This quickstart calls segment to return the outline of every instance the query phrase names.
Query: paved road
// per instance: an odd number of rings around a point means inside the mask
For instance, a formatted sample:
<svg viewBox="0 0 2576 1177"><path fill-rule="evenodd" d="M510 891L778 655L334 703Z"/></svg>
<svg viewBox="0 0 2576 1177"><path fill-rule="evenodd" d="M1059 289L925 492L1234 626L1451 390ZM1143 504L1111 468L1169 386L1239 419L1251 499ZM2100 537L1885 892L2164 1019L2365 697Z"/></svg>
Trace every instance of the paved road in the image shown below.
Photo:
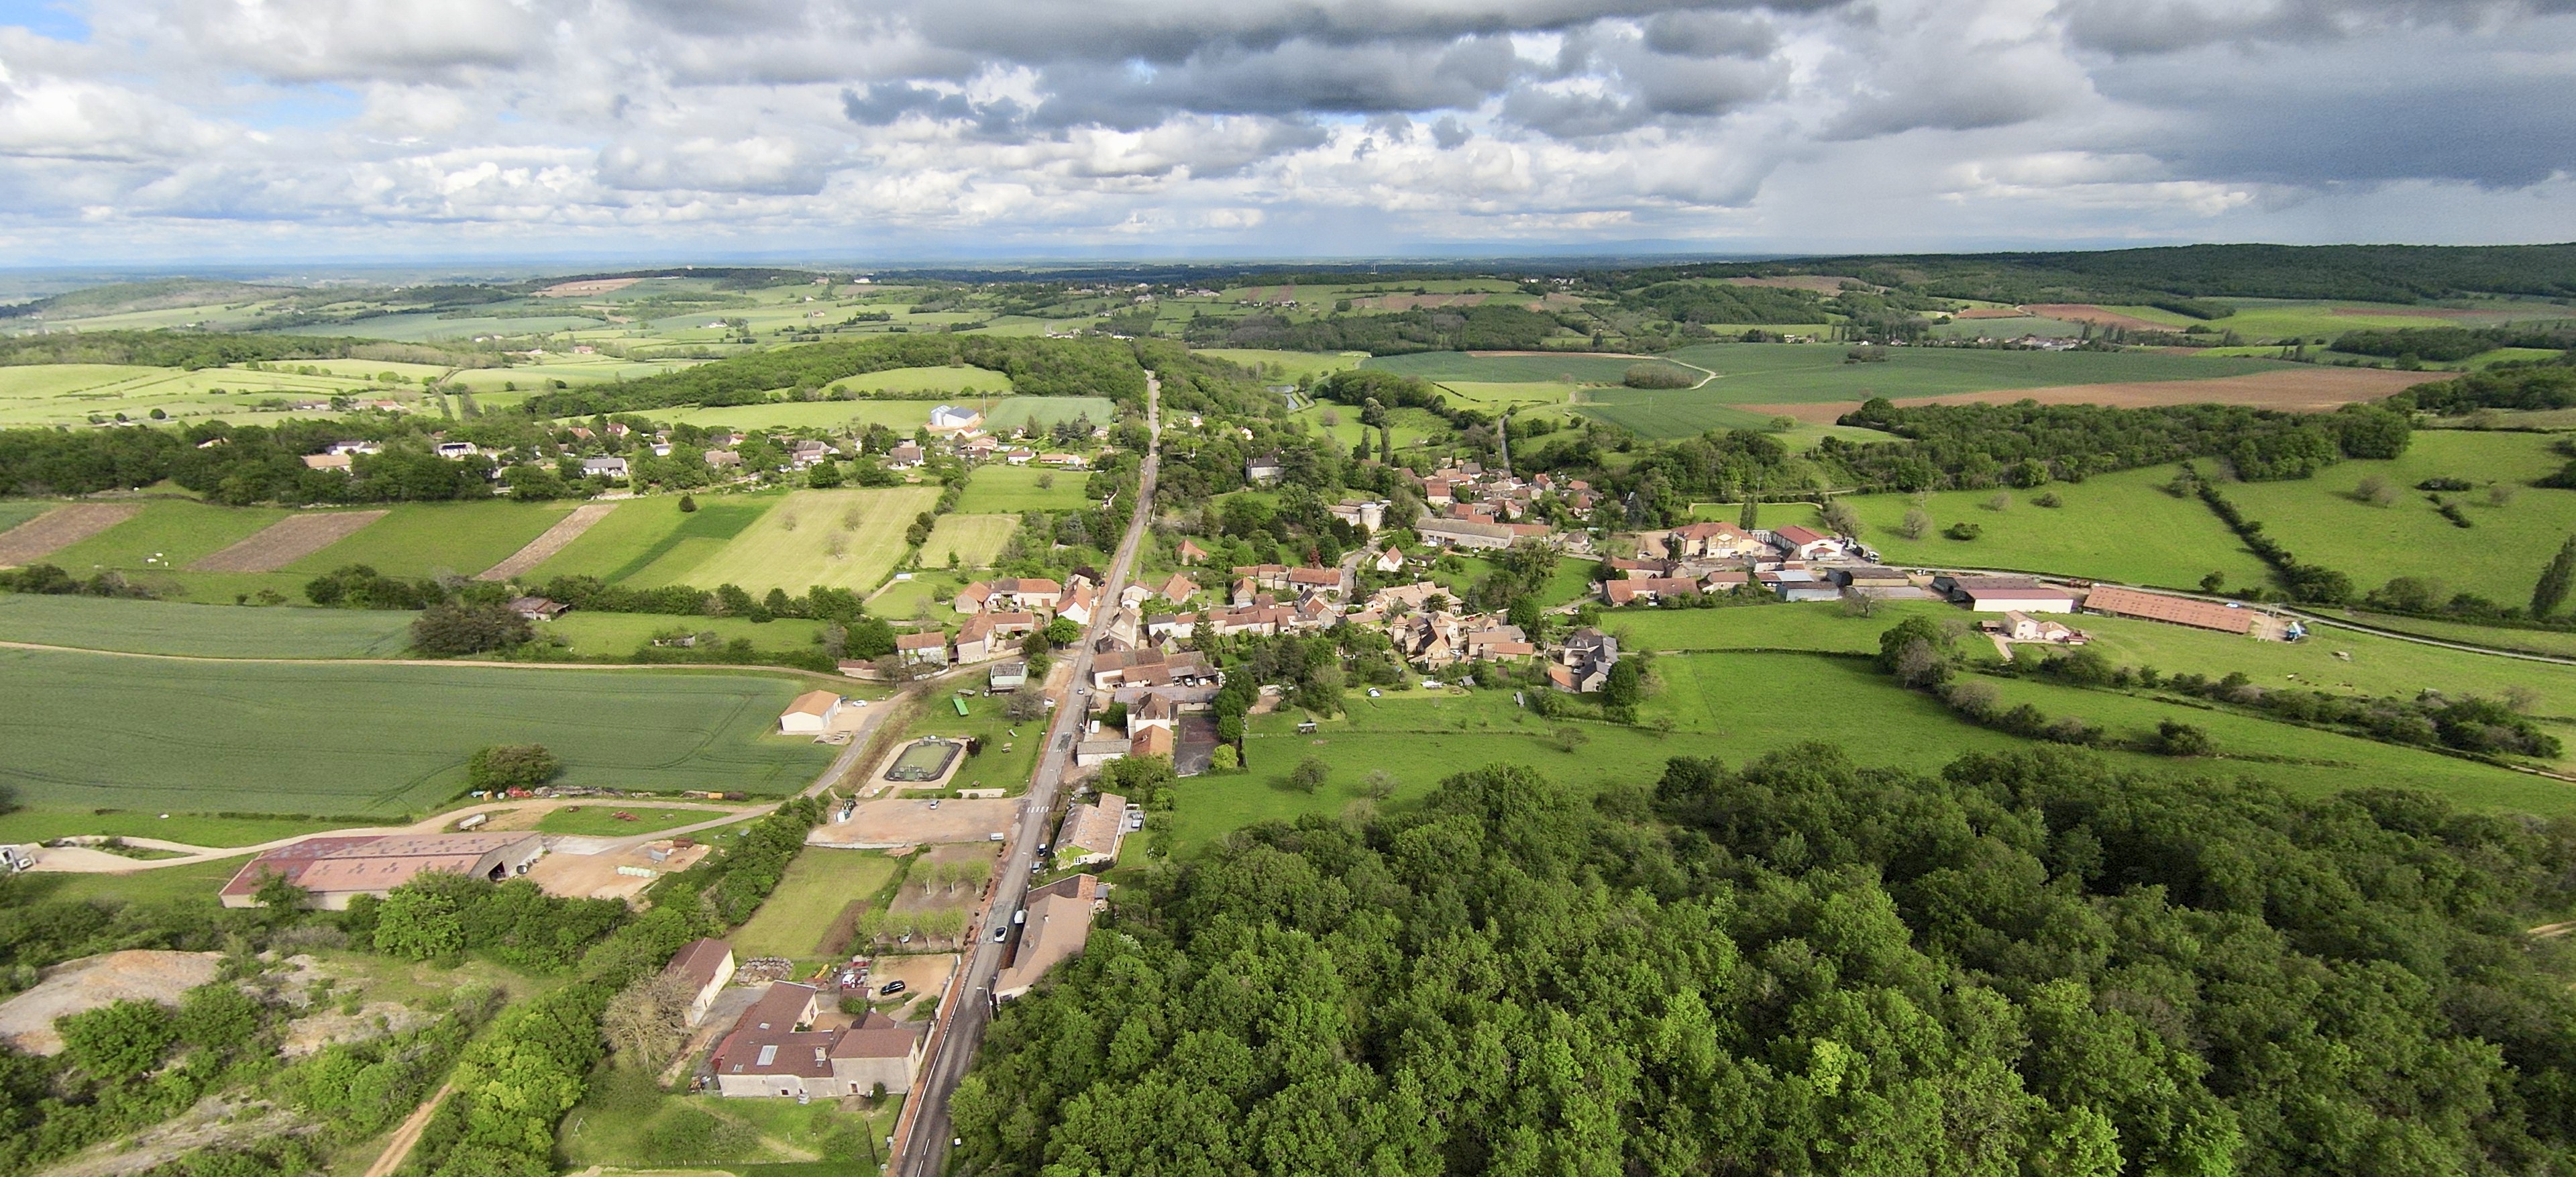
<svg viewBox="0 0 2576 1177"><path fill-rule="evenodd" d="M948 1101L971 1062L994 1012L990 994L1007 945L994 942L987 929L1006 923L1021 906L1036 853L1072 758L1070 744L1077 742L1087 709L1093 641L1106 633L1116 610L1101 608L1075 654L1067 695L1060 700L1018 822L963 969L942 998L925 1069L907 1100L890 1170L901 1177L934 1177L943 1172L952 1149ZM1108 574L1102 599L1112 602L1127 583L1150 516L1159 465L1158 449L1149 449L1142 468L1135 511ZM1149 374L1148 426L1159 440L1159 381Z"/></svg>

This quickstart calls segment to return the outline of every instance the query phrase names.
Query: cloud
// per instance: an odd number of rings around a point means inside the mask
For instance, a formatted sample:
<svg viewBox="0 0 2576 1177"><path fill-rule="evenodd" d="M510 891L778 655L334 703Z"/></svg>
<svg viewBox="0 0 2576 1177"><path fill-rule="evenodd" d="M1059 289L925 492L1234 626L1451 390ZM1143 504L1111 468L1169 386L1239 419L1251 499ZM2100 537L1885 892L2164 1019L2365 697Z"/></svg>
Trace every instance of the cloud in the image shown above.
<svg viewBox="0 0 2576 1177"><path fill-rule="evenodd" d="M594 234L639 250L714 241L1149 244L1272 253L1398 250L1419 241L1655 238L1795 250L1886 232L1913 249L2017 233L2036 241L2334 234L2320 211L2379 225L2450 193L2463 221L2440 232L2511 240L2564 234L2576 194L2576 0L1014 0L89 0L82 41L0 25L0 235L78 250L345 248L342 240L494 248Z"/></svg>

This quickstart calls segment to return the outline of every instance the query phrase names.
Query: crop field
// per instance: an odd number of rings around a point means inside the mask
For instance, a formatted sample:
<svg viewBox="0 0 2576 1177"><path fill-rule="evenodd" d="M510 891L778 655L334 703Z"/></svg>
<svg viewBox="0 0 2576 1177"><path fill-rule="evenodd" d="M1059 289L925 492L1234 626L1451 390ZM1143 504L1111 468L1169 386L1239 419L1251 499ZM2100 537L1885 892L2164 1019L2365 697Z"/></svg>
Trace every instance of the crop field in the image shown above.
<svg viewBox="0 0 2576 1177"><path fill-rule="evenodd" d="M2329 341L2344 332L2372 328L2396 329L2450 326L2482 327L2518 321L2567 319L2567 308L2544 302L2515 300L2478 300L2472 309L2458 310L2447 308L2317 300L2275 300L2222 298L2210 300L2234 306L2237 313L2209 324L2214 330L2235 332L2242 337L2267 340L2294 338ZM2149 308L2121 308L2125 310L2141 310L2187 323L2191 321Z"/></svg>
<svg viewBox="0 0 2576 1177"><path fill-rule="evenodd" d="M824 940L849 905L872 901L895 876L897 863L883 853L844 849L808 847L791 860L775 891L730 938L740 957L773 956L810 960L819 955Z"/></svg>
<svg viewBox="0 0 2576 1177"><path fill-rule="evenodd" d="M921 561L926 566L945 566L954 558L962 568L991 567L1020 525L1018 517L1007 514L974 514L952 513L940 517L921 550Z"/></svg>
<svg viewBox="0 0 2576 1177"><path fill-rule="evenodd" d="M917 514L932 508L939 492L928 487L796 491L715 550L689 566L676 561L679 551L654 562L634 579L643 584L739 585L757 595L775 587L799 594L815 584L845 587L863 592L873 589L908 551L902 536Z"/></svg>
<svg viewBox="0 0 2576 1177"><path fill-rule="evenodd" d="M591 657L622 657L633 653L657 635L675 631L694 635L713 633L726 644L737 638L751 641L756 649L796 651L817 647L824 623L807 619L779 618L757 623L745 618L609 613L575 610L537 626L539 636L561 638L576 655ZM865 693L851 688L842 688L845 694Z"/></svg>
<svg viewBox="0 0 2576 1177"><path fill-rule="evenodd" d="M899 401L833 401L787 402L704 408L650 410L646 415L655 421L742 430L785 429L819 429L833 431L861 431L871 425L883 425L906 435L926 424L933 402Z"/></svg>
<svg viewBox="0 0 2576 1177"><path fill-rule="evenodd" d="M33 805L170 810L393 815L422 810L463 791L465 759L478 748L499 743L543 743L565 762L564 784L656 790L725 789L781 796L805 785L832 757L829 747L768 735L779 711L805 684L786 676L658 671L592 671L459 666L175 661L112 655L0 650L0 692L14 703L0 718L0 776Z"/></svg>
<svg viewBox="0 0 2576 1177"><path fill-rule="evenodd" d="M349 822L311 818L230 818L180 812L112 810L31 807L0 814L0 843L19 844L75 835L153 838L212 848L253 845L282 838L348 826Z"/></svg>
<svg viewBox="0 0 2576 1177"><path fill-rule="evenodd" d="M1486 353L1428 352L1368 359L1360 366L1440 382L1497 383L1537 383L1619 385L1630 366L1656 362L1648 357L1583 354L1543 355ZM1707 367L1716 367L1687 356L1679 357ZM1696 380L1701 373L1689 373Z"/></svg>
<svg viewBox="0 0 2576 1177"><path fill-rule="evenodd" d="M2142 585L2190 589L2212 570L2223 573L2230 588L2267 583L2267 571L2196 497L2175 497L2162 490L2179 468L2159 467L2102 475L2077 484L2056 483L2035 490L1941 492L1930 495L1926 509L1934 526L1920 539L1908 540L1896 530L1915 503L1913 496L1892 493L1846 497L1865 523L1862 538L1889 563L1901 566L1995 568L2108 579ZM1778 504L1766 504L1765 521L1773 525L1816 522L1813 512ZM1940 530L1964 521L1982 529L1981 537L1967 542L1946 538ZM2038 507L2033 500L2042 493L2056 494L2062 507ZM1999 493L2009 493L2009 506L1999 512L1986 506Z"/></svg>
<svg viewBox="0 0 2576 1177"><path fill-rule="evenodd" d="M2429 431L2417 434L2406 453L2394 461L2344 461L2311 480L2227 485L2224 494L2302 560L2345 572L2359 589L2375 588L2394 576L2413 576L2441 582L2443 594L2472 592L2505 604L2526 603L2543 565L2576 527L2576 491L2533 488L2527 483L2564 465L2546 437L2526 434ZM2460 529L2440 515L2415 484L2432 477L2461 478L2484 487L2493 479L2511 496L2503 505L2492 504L2482 490L2444 494L2459 505L2474 526ZM2351 494L2362 479L2376 474L2401 491L2392 506L2378 507Z"/></svg>
<svg viewBox="0 0 2576 1177"><path fill-rule="evenodd" d="M696 513L680 512L676 496L652 496L604 504L612 508L578 537L519 577L523 583L538 584L560 575L587 575L611 579L643 553L650 550L711 506L727 505L721 497L700 498L701 510Z"/></svg>
<svg viewBox="0 0 2576 1177"><path fill-rule="evenodd" d="M139 510L130 504L77 503L57 506L49 503L28 512L0 534L0 567L27 565L48 559L61 550L130 520Z"/></svg>
<svg viewBox="0 0 2576 1177"><path fill-rule="evenodd" d="M603 354L593 357L550 357L548 362L499 368L461 370L448 381L477 394L477 399L489 407L493 404L484 394L512 391L530 391L546 387L551 380L561 380L571 385L637 378L682 370L700 361L682 360L625 360Z"/></svg>
<svg viewBox="0 0 2576 1177"><path fill-rule="evenodd" d="M60 504L48 501L24 500L0 500L0 533L4 533L27 521L49 512Z"/></svg>
<svg viewBox="0 0 2576 1177"><path fill-rule="evenodd" d="M1267 372L1275 369L1289 383L1308 377L1356 367L1370 357L1364 352L1317 353L1256 349L1197 349L1198 354L1216 357L1246 368Z"/></svg>
<svg viewBox="0 0 2576 1177"><path fill-rule="evenodd" d="M159 571L181 568L255 534L289 514L273 508L240 508L216 506L186 500L162 499L146 502L138 515L97 535L54 553L47 559L78 575L96 570Z"/></svg>
<svg viewBox="0 0 2576 1177"><path fill-rule="evenodd" d="M466 338L478 335L526 336L597 328L602 325L599 319L581 316L447 318L444 312L418 312L369 317L352 323L288 327L277 333L294 335L345 336L401 342L414 342Z"/></svg>
<svg viewBox="0 0 2576 1177"><path fill-rule="evenodd" d="M1249 741L1250 771L1181 781L1173 827L1182 846L1199 845L1251 822L1338 811L1358 800L1367 773L1384 769L1399 782L1391 807L1417 803L1439 780L1462 770L1496 762L1525 764L1578 791L1653 782L1664 760L1675 755L1715 756L1733 764L1807 740L1847 741L1851 731L1872 733L1855 760L1930 772L1962 753L2030 747L2028 742L1964 722L1928 696L1899 689L1864 660L1800 654L1741 653L1659 657L1654 665L1662 688L1641 708L1646 718L1668 717L1676 724L1671 736L1600 723L1544 720L1515 707L1509 692L1393 693L1382 699L1351 698L1347 717L1323 720L1317 735L1297 735L1295 711L1255 718ZM2251 777L2314 795L2352 787L2357 780L2436 791L2467 809L2576 813L2576 791L2555 782L2417 750L2150 699L2029 682L1996 680L2007 705L2029 701L2049 715L2077 715L2124 736L2174 718L2208 729L2221 753L2281 757L2305 764L2218 759L2181 761L2124 752L2098 753L2122 769L2164 776ZM1312 795L1285 784L1289 768L1309 754L1328 763L1328 782ZM1550 735L1560 727L1579 731L1582 740L1567 752ZM1768 608L1716 611L1765 614Z"/></svg>
<svg viewBox="0 0 2576 1177"><path fill-rule="evenodd" d="M961 512L976 514L1018 513L1033 510L1061 511L1082 509L1088 504L1085 495L1088 473L1077 471L1055 471L1032 466L985 465L975 469L958 507Z"/></svg>
<svg viewBox="0 0 2576 1177"><path fill-rule="evenodd" d="M99 650L225 658L346 658L399 656L408 646L408 628L414 613L396 611L245 607L68 596L0 594L0 640Z"/></svg>
<svg viewBox="0 0 2576 1177"><path fill-rule="evenodd" d="M451 574L472 576L510 557L572 511L570 503L525 503L495 500L463 503L415 503L394 505L383 518L280 569L309 577L351 564L365 564L389 575L429 577Z"/></svg>

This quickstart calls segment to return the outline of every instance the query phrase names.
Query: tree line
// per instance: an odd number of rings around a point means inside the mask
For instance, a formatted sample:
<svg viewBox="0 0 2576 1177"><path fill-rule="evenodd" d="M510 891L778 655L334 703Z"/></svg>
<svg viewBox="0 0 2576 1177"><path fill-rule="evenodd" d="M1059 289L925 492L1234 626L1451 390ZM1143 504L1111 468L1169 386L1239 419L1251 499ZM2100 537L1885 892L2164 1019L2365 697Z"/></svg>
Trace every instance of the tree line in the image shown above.
<svg viewBox="0 0 2576 1177"><path fill-rule="evenodd" d="M987 369L1007 377L1017 394L1044 396L1101 396L1137 405L1144 399L1144 372L1132 348L1118 341L1094 339L1064 340L941 333L894 335L757 352L635 380L542 392L526 401L525 411L535 416L555 417L641 411L687 405L714 407L765 403L774 389L823 390L837 381L872 372L902 368L961 365Z"/></svg>

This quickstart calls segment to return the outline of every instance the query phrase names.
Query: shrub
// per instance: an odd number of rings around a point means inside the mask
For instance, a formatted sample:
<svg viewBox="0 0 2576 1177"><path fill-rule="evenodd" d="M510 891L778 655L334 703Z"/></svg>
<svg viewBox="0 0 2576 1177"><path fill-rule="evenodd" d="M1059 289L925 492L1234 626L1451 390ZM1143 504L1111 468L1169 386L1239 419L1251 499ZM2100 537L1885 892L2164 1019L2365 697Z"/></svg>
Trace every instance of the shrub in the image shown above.
<svg viewBox="0 0 2576 1177"><path fill-rule="evenodd" d="M500 791L515 788L534 788L558 776L562 768L560 760L541 744L488 746L473 753L468 762L468 783L477 790Z"/></svg>
<svg viewBox="0 0 2576 1177"><path fill-rule="evenodd" d="M425 653L455 655L484 652L522 644L534 635L529 621L500 602L474 604L446 601L429 606L411 625L412 644Z"/></svg>
<svg viewBox="0 0 2576 1177"><path fill-rule="evenodd" d="M1685 370L1662 364L1644 363L1631 366L1624 371L1622 382L1626 387L1642 389L1678 389L1690 387L1698 381Z"/></svg>
<svg viewBox="0 0 2576 1177"><path fill-rule="evenodd" d="M1964 521L1960 521L1952 524L1943 530L1943 534L1950 539L1960 541L1974 541L1982 535L1982 525Z"/></svg>

